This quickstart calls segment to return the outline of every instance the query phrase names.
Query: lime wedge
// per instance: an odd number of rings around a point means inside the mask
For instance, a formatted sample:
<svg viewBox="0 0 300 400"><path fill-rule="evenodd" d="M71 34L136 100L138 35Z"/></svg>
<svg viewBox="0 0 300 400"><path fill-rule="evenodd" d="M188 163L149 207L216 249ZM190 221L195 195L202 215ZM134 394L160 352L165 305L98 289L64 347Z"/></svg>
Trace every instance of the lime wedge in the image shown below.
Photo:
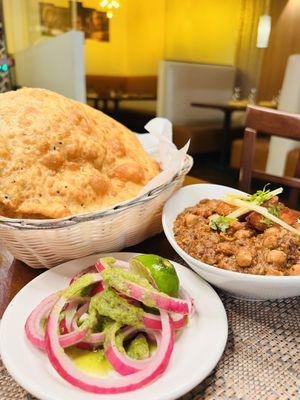
<svg viewBox="0 0 300 400"><path fill-rule="evenodd" d="M151 285L160 291L170 296L174 297L178 297L179 287L179 280L175 268L171 262L157 255L149 254L144 254L133 257L130 262L130 267L133 272L142 277L147 279Z"/></svg>

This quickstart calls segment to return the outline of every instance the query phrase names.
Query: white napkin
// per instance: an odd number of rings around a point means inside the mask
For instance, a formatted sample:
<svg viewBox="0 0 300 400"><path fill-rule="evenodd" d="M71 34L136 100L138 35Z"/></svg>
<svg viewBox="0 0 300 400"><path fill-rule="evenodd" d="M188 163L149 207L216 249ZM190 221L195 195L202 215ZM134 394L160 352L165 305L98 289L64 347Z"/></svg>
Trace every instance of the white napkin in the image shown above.
<svg viewBox="0 0 300 400"><path fill-rule="evenodd" d="M188 141L184 147L178 150L172 139L172 123L168 120L164 118L155 118L149 121L145 127L149 134L139 135L139 138L147 152L151 155L159 162L162 172L155 177L141 190L140 195L145 193L168 182L181 170L189 147L190 141Z"/></svg>

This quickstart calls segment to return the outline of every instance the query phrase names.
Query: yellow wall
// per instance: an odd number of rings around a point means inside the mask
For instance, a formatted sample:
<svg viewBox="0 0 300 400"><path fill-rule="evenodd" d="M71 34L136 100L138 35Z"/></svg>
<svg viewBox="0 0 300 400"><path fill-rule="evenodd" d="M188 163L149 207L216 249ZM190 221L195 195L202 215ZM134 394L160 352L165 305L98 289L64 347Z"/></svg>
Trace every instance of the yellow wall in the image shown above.
<svg viewBox="0 0 300 400"><path fill-rule="evenodd" d="M122 0L121 6L115 13L113 17L110 21L110 37L109 42L103 42L87 39L85 42L86 74L97 75L126 75L126 65L127 43L127 2ZM83 1L83 5L87 7L94 7L99 9L99 1L89 0Z"/></svg>
<svg viewBox="0 0 300 400"><path fill-rule="evenodd" d="M153 75L157 73L158 62L163 59L234 65L240 21L242 13L241 8L242 0L120 0L121 5L110 22L110 42L100 42L89 39L85 42L86 74L115 75ZM18 50L26 45L44 39L37 33L26 34L28 20L31 24L38 24L39 20L37 5L39 1L50 2L66 6L69 1L63 0L4 0L7 31L10 51ZM84 6L99 8L99 0L83 0ZM27 4L27 15L24 9L24 3ZM256 2L262 0L250 0Z"/></svg>
<svg viewBox="0 0 300 400"><path fill-rule="evenodd" d="M127 56L127 66L126 71L127 75L139 76L140 75L156 75L159 61L164 58L164 44L165 22L165 0L127 0L128 5L127 20L127 35L128 39Z"/></svg>
<svg viewBox="0 0 300 400"><path fill-rule="evenodd" d="M238 35L238 27L240 15L241 0L167 0L166 9L166 27L165 50L165 58L171 60L175 60L207 63L226 64L230 65L234 64L235 54Z"/></svg>
<svg viewBox="0 0 300 400"><path fill-rule="evenodd" d="M120 75L129 76L156 75L158 63L164 56L164 32L165 10L165 0L120 0L121 6L115 13L110 23L110 40L108 43L104 42L99 42L87 39L85 49L87 74ZM98 2L94 2L91 0L83 3L87 6L97 6ZM155 16L155 22L150 16Z"/></svg>

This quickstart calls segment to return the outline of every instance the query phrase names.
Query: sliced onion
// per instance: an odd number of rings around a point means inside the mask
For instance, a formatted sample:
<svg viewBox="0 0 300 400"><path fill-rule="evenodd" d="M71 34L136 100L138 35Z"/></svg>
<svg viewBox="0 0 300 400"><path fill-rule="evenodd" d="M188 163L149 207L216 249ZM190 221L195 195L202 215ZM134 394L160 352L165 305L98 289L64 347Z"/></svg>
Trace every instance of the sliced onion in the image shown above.
<svg viewBox="0 0 300 400"><path fill-rule="evenodd" d="M101 272L105 269L101 262L98 260L95 264L95 266L97 270L99 273Z"/></svg>
<svg viewBox="0 0 300 400"><path fill-rule="evenodd" d="M70 281L69 285L71 285L72 284L82 276L88 273L91 273L96 272L95 267L96 266L90 266L86 268L79 272L74 276L73 277Z"/></svg>
<svg viewBox="0 0 300 400"><path fill-rule="evenodd" d="M50 312L53 307L60 296L62 292L59 292L49 296L40 303L33 311L28 318L26 322L25 327L26 336L34 346L40 349L45 350L45 332L43 326L43 322L47 319ZM62 347L68 347L80 342L84 339L88 331L86 330L79 330L76 332L69 332L66 317L61 323L64 328L65 333L59 336L59 339ZM77 305L82 302L86 301L86 298L73 298L70 302L65 309L66 315L76 309Z"/></svg>
<svg viewBox="0 0 300 400"><path fill-rule="evenodd" d="M89 303L87 302L81 306L75 314L72 320L71 325L71 330L77 330L79 329L78 325L78 321L81 316L87 312L89 307Z"/></svg>
<svg viewBox="0 0 300 400"><path fill-rule="evenodd" d="M48 319L46 329L46 348L49 359L53 366L59 374L71 384L84 390L89 392L103 394L119 393L131 391L142 387L157 378L166 368L170 359L174 344L174 331L172 321L166 312L161 311L162 331L161 344L157 350L155 359L145 368L126 377L122 376L112 380L99 377L94 377L77 369L76 365L71 360L62 350L59 340L58 332L59 316L65 304L66 300L62 295L53 308Z"/></svg>
<svg viewBox="0 0 300 400"><path fill-rule="evenodd" d="M104 289L103 282L97 282L99 283L95 284L91 291L90 295L92 296L90 297L94 296L99 293L103 291Z"/></svg>
<svg viewBox="0 0 300 400"><path fill-rule="evenodd" d="M143 322L146 328L154 330L161 330L162 328L161 319L160 315L157 315L144 312Z"/></svg>
<svg viewBox="0 0 300 400"><path fill-rule="evenodd" d="M125 279L123 279L120 285L111 282L111 285L120 292L139 301L148 306L157 308L168 312L172 312L180 314L192 314L194 309L193 299L183 299L171 297L156 291L141 286L135 283Z"/></svg>
<svg viewBox="0 0 300 400"><path fill-rule="evenodd" d="M100 258L95 264L95 266L98 272L101 273L105 268L105 264L106 264L103 259ZM131 268L130 267L130 263L122 260L116 260L116 261L115 265L122 268L127 269Z"/></svg>
<svg viewBox="0 0 300 400"><path fill-rule="evenodd" d="M74 345L81 342L86 336L88 331L87 329L83 330L75 331L62 335L59 336L59 342L61 347L66 348Z"/></svg>
<svg viewBox="0 0 300 400"><path fill-rule="evenodd" d="M130 265L129 262L117 259L115 265L122 268L127 269L127 270L130 269Z"/></svg>
<svg viewBox="0 0 300 400"><path fill-rule="evenodd" d="M105 338L105 336L104 332L101 332L97 333L89 333L82 342L77 344L77 347L90 350L93 350L94 346L92 345L98 345L103 343ZM72 331L76 331L80 329L78 326L78 321L81 316L88 311L89 303L90 302L87 302L81 306L74 316L74 317L71 324L71 329Z"/></svg>
<svg viewBox="0 0 300 400"><path fill-rule="evenodd" d="M149 313L144 313L143 322L146 328L154 330L160 330L162 329L161 320L160 316ZM187 321L187 315L186 315L171 313L171 317L173 321L173 326L175 330L176 330L180 329L184 327Z"/></svg>
<svg viewBox="0 0 300 400"><path fill-rule="evenodd" d="M115 342L115 336L113 333L110 342L106 349L105 353L108 360L115 370L120 374L124 376L130 375L143 369L148 366L152 362L154 362L154 358L158 353L158 349L161 343L161 334L154 332L150 334L153 341L153 335L157 345L156 352L152 356L142 360L138 360L130 358L127 354L120 351L118 349ZM132 327L128 327L124 332L125 335L124 340L135 333L141 331ZM143 331L147 333L147 329Z"/></svg>
<svg viewBox="0 0 300 400"><path fill-rule="evenodd" d="M59 328L59 330L61 334L65 334L69 333L69 330L67 328L66 321L65 317L60 323Z"/></svg>
<svg viewBox="0 0 300 400"><path fill-rule="evenodd" d="M32 344L36 347L43 350L45 349L45 340L44 342L45 333L43 327L43 323L47 318L51 309L57 301L60 296L59 292L51 295L46 298L33 310L29 316L26 321L25 328L25 332L27 337Z"/></svg>
<svg viewBox="0 0 300 400"><path fill-rule="evenodd" d="M171 317L173 321L173 326L175 330L177 330L181 329L186 325L188 317L187 315L183 315L172 313L171 312Z"/></svg>
<svg viewBox="0 0 300 400"><path fill-rule="evenodd" d="M71 327L73 319L76 314L78 305L84 303L89 303L90 299L89 297L73 297L67 305L64 310L65 317L63 321L67 332L65 333L71 332L72 328Z"/></svg>
<svg viewBox="0 0 300 400"><path fill-rule="evenodd" d="M61 333L67 333L71 331L72 330L71 327L72 321L76 312L76 307L73 308L65 311L65 317L62 321L64 327L65 327L64 331L61 331Z"/></svg>

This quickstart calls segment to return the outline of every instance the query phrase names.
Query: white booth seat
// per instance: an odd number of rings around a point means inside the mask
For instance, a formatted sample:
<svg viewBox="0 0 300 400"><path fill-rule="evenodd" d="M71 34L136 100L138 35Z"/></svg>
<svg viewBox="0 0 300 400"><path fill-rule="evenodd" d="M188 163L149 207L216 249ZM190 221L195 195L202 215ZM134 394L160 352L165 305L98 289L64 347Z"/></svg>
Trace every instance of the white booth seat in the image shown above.
<svg viewBox="0 0 300 400"><path fill-rule="evenodd" d="M300 113L300 54L296 54L289 57L286 69L278 107L279 110L295 113ZM281 176L285 174L286 159L289 152L290 152L294 149L300 148L300 142L289 139L287 139L276 137L272 137L270 143L269 152L266 169L267 173Z"/></svg>
<svg viewBox="0 0 300 400"><path fill-rule="evenodd" d="M235 68L230 66L215 65L181 62L165 61L161 61L159 68L157 112L157 116L167 118L174 124L173 134L175 144L179 147L185 144L188 139L191 139L190 153L205 153L219 151L222 143L223 123L224 115L222 111L210 109L192 107L191 102L220 103L228 102L231 98L235 79Z"/></svg>
<svg viewBox="0 0 300 400"><path fill-rule="evenodd" d="M222 114L220 111L196 108L189 105L192 102L220 103L229 101L231 97L235 78L235 67L227 66L194 63L165 61L161 61L159 68L158 92L157 111L157 116L169 118L175 124L187 124L202 121L222 121Z"/></svg>
<svg viewBox="0 0 300 400"><path fill-rule="evenodd" d="M83 32L75 31L69 31L56 37L43 40L43 41L15 54L16 74L16 81L19 86L36 87L48 89L54 91L72 99L82 102L86 102L85 66L84 63L84 36Z"/></svg>

